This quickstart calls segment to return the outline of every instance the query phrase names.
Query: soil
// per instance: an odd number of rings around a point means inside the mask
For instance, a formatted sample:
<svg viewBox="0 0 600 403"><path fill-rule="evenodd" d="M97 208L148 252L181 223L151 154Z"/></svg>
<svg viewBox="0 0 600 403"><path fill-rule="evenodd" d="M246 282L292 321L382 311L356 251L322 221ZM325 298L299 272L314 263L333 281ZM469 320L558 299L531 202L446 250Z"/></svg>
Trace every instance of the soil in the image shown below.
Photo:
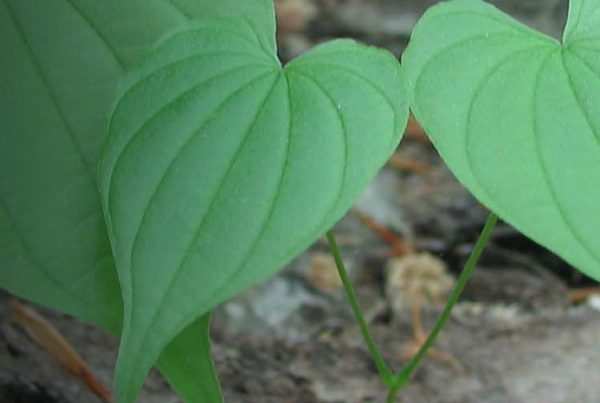
<svg viewBox="0 0 600 403"><path fill-rule="evenodd" d="M530 241L506 224L500 224L451 318L436 343L437 348L455 357L464 369L428 358L399 397L397 402L420 403L480 402L485 403L600 403L600 310L594 297L575 305L569 298L568 289L594 284L559 258ZM327 264L322 257L327 248L322 238L269 281L254 287L219 307L213 315L213 353L227 403L382 403L385 399L385 388L381 385L336 278L327 274ZM398 169L389 165L383 169L335 230L362 305L376 339L391 367L399 368L406 359L402 353L413 334L409 310L392 309L394 296L385 292L390 247L365 225L356 211L366 214L410 244L445 261L448 272L456 276L470 251L488 213L457 183L425 138L413 133L404 139L396 155L427 169ZM418 16L431 1L280 0L296 11L278 17L291 19L279 35L282 58L288 58L329 37L348 36L386 47L399 55ZM0 403L95 403L101 401L10 322L7 304L9 295L0 293ZM105 385L110 385L118 340L98 328L62 314L37 308L73 345ZM557 36L562 27L566 1L519 1L497 1L508 12ZM157 371L151 371L139 400L144 403L180 402ZM441 309L437 303L423 306L423 323L429 329ZM324 267L315 271L316 260Z"/></svg>

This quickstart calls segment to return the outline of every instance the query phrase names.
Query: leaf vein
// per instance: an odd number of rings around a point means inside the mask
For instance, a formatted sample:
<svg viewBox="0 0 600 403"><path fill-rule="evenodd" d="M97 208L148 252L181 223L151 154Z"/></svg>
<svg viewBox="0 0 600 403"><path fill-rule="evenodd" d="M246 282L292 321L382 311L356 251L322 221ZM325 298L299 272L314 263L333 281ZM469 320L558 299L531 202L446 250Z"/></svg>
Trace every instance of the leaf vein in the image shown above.
<svg viewBox="0 0 600 403"><path fill-rule="evenodd" d="M578 107L581 111L583 115L587 125L590 127L592 134L595 139L599 147L600 145L600 132L598 132L597 128L592 124L592 120L589 114L583 104L583 102L575 88L573 80L572 75L567 67L564 55L561 59L563 68L565 71L569 86L576 101ZM571 52L581 64L591 71L598 80L600 80L600 73L594 70L588 65L586 61L581 58L576 52L571 51Z"/></svg>
<svg viewBox="0 0 600 403"><path fill-rule="evenodd" d="M255 66L256 67L263 65L244 64L212 76L188 89L181 93L161 107L144 121L144 122L132 135L123 146L117 155L108 174L108 180L107 185L109 190L107 196L107 211L112 212L110 200L110 195L115 173L122 162L122 158L133 144L136 139L142 134L144 129L159 115L166 110L174 105L182 99L203 87L217 80L235 72ZM129 95L134 89L133 87L138 87L142 82L151 78L155 74L151 74L143 79L127 91L126 94ZM230 99L228 97L222 102L226 102ZM112 126L112 120L109 127ZM235 95L235 91L232 95Z"/></svg>
<svg viewBox="0 0 600 403"><path fill-rule="evenodd" d="M347 134L347 128L340 110L332 95L315 79L309 75L303 73L296 70L292 72L304 78L313 84L328 100L332 109L337 117L342 133L342 141L343 159L341 177L341 182L336 196L333 203L325 217L329 217L337 207L346 186L347 166L348 164L349 150Z"/></svg>
<svg viewBox="0 0 600 403"><path fill-rule="evenodd" d="M271 95L279 79L279 76L270 87L263 101L257 110L253 120L246 131L239 145L235 151L233 156L229 162L228 167L222 177L217 188L211 198L208 206L190 241L187 246L181 262L176 266L176 270L163 292L161 300L156 306L159 307L154 313L152 318L149 323L153 325L160 312L165 300L170 294L172 288L181 273L191 254L192 249L201 233L203 228L215 205L216 201L219 197L223 188L239 154L243 148L251 133L258 118ZM259 76L248 83L242 88L229 96L228 99L241 92L242 89L247 87L270 74L268 73ZM133 267L135 245L131 256L131 267ZM144 348L139 348L137 356L144 353ZM133 298L133 291L136 287L132 285L132 300ZM223 102L220 106L224 105L227 102ZM169 168L174 165L172 163ZM131 313L129 319L131 321ZM146 343L145 340L142 344Z"/></svg>
<svg viewBox="0 0 600 403"><path fill-rule="evenodd" d="M497 23L501 25L512 29L528 37L533 36L543 40L555 43L556 41L548 36L528 27L515 20L501 11L497 10L501 15L509 20L507 21L496 18L493 15L485 14L473 11L466 11L462 10L460 11L448 12L430 16L427 22L430 23L435 20L445 18L456 16L471 16L480 17Z"/></svg>
<svg viewBox="0 0 600 403"><path fill-rule="evenodd" d="M246 19L248 18L244 17L240 19L250 30L257 41L253 41L242 33L237 31L223 28L222 26L217 28L208 26L197 26L192 29L185 29L175 33L165 39L165 41L160 44L159 48L162 47L178 38L191 32L198 33L205 31L217 30L219 34L225 33L237 38L253 47L256 46L260 53L268 58L269 62L273 60L273 52L264 47L253 25ZM279 62L276 58L275 60L279 67Z"/></svg>
<svg viewBox="0 0 600 403"><path fill-rule="evenodd" d="M465 126L465 139L464 137L466 159L470 171L474 180L478 186L480 191L487 195L488 193L482 181L478 178L477 174L478 170L474 166L474 161L473 154L470 147L472 143L472 137L473 133L471 123L475 104L486 85L500 69L523 53L531 51L539 47L538 45L533 47L530 47L519 49L505 56L501 62L496 64L490 69L489 69L475 88L472 95L471 100L468 105Z"/></svg>
<svg viewBox="0 0 600 403"><path fill-rule="evenodd" d="M158 69L154 70L149 74L141 78L123 92L119 98L121 101L127 97L134 91L144 84L144 82L162 73L167 70L176 66L179 64L198 59L202 59L208 57L224 55L243 56L248 57L256 55L244 52L232 52L229 51L225 52L214 52L189 55L176 60L168 64L162 66ZM206 80L216 79L227 73L236 71L245 67L264 66L261 64L244 64L232 69L228 70L220 74L215 75ZM108 125L109 129L113 124L114 113L110 118ZM208 82L204 81L191 88L194 89ZM124 150L124 148L118 153L121 154ZM265 64L264 67L271 67ZM113 166L118 162L116 160ZM181 96L185 96L184 92ZM120 158L120 154L116 159ZM110 175L112 177L112 169Z"/></svg>
<svg viewBox="0 0 600 403"><path fill-rule="evenodd" d="M118 54L114 48L110 45L106 37L95 27L90 19L74 4L73 0L64 0L80 17L90 28L95 34L103 43L110 52L117 62L122 70L124 70L126 64L122 58Z"/></svg>
<svg viewBox="0 0 600 403"><path fill-rule="evenodd" d="M579 42L572 46L564 49L566 49L569 50L573 52L578 49L585 50L583 51L600 54L600 49L596 48L592 48L584 46L579 46Z"/></svg>
<svg viewBox="0 0 600 403"><path fill-rule="evenodd" d="M184 17L189 20L193 19L193 15L188 12L182 7L177 4L174 0L165 0L165 2L178 12Z"/></svg>
<svg viewBox="0 0 600 403"><path fill-rule="evenodd" d="M14 23L16 28L19 33L28 52L31 61L37 74L42 82L43 86L47 89L48 96L65 128L65 130L74 148L75 152L80 160L86 171L89 179L95 190L96 187L95 168L92 168L93 164L87 160L75 134L75 130L71 126L59 103L56 95L53 90L51 85L34 53L33 49L26 36L21 24L6 0L3 1Z"/></svg>
<svg viewBox="0 0 600 403"><path fill-rule="evenodd" d="M48 281L52 285L61 291L73 301L73 303L78 304L82 301L87 302L89 306L92 306L86 297L75 292L72 285L68 287L63 284L53 275L51 270L43 265L33 253L33 249L25 240L20 229L12 218L10 211L1 195L0 196L0 208L5 211L5 214L8 225L12 228L16 239L22 246L30 261ZM103 320L108 324L112 319L112 315L101 306L94 306L94 309L104 318ZM93 272L95 270L88 270L80 277L85 277L89 272ZM76 283L79 279L74 279Z"/></svg>
<svg viewBox="0 0 600 403"><path fill-rule="evenodd" d="M545 67L551 59L552 53L550 53L543 62L542 62L534 82L532 101L533 132L535 141L536 153L535 153L539 163L544 181L551 198L554 203L554 207L562 221L566 229L588 254L593 259L600 263L600 259L588 245L585 241L575 230L571 222L562 207L560 203L551 181L546 164L542 156L541 141L536 116L536 106L542 73Z"/></svg>
<svg viewBox="0 0 600 403"><path fill-rule="evenodd" d="M392 111L393 115L394 129L398 128L397 127L397 117L395 104L393 100L376 84L371 79L366 76L355 71L349 68L344 66L331 63L310 60L305 62L318 66L329 67L338 69L356 77L365 83L369 86L381 96L385 101Z"/></svg>
<svg viewBox="0 0 600 403"><path fill-rule="evenodd" d="M271 220L277 205L285 179L286 174L288 170L292 133L292 105L289 81L286 75L284 75L286 81L289 113L289 122L287 136L287 141L284 160L282 167L280 176L276 185L276 190L272 199L265 219L262 224L258 233L244 257L240 260L240 264L234 269L230 275L216 286L216 290L205 300L210 301L215 297L240 274L244 266L253 256L256 247L262 238Z"/></svg>
<svg viewBox="0 0 600 403"><path fill-rule="evenodd" d="M177 151L174 157L161 177L159 181L143 211L140 222L132 243L132 253L130 259L130 265L132 265L134 259L133 255L135 254L139 239L142 229L146 224L147 215L151 206L165 182L170 172L175 164L179 159L186 148L197 136L204 127L215 118L221 109L223 107L235 96L239 94L251 85L270 74L268 73L254 77L235 91L228 95L215 109L212 113L207 116L204 120L200 122L200 126L192 132L192 134Z"/></svg>
<svg viewBox="0 0 600 403"><path fill-rule="evenodd" d="M415 79L414 89L416 93L420 85L421 80L429 66L440 58L453 51L454 50L472 42L487 41L492 37L513 37L520 36L510 32L498 32L491 35L487 34L483 34L466 38L440 50L430 56L420 69L418 74ZM538 47L542 47L542 43L535 46L526 48L527 49L533 49ZM417 110L417 105L414 101L413 110Z"/></svg>
<svg viewBox="0 0 600 403"><path fill-rule="evenodd" d="M141 216L140 224L133 239L132 246L132 255L135 250L137 245L139 235L146 222L147 215L154 201L165 182L173 166L179 159L185 149L196 137L201 130L216 116L223 106L227 104L232 97L238 94L254 83L265 77L269 73L252 78L246 83L223 100L215 109L212 113L207 116L204 120L200 122L200 126L192 132L192 134L177 151L174 157L161 177L154 191L151 195L148 202L145 207ZM133 255L130 260L130 263L133 264ZM159 112L153 116L159 115Z"/></svg>

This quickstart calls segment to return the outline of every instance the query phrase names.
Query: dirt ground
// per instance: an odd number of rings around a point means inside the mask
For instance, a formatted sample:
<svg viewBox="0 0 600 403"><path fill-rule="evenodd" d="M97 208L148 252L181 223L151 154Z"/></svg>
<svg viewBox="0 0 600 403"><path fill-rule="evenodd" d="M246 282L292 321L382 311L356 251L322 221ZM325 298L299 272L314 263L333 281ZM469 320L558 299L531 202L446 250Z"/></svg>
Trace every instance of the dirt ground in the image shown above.
<svg viewBox="0 0 600 403"><path fill-rule="evenodd" d="M572 289L594 285L592 281L578 274L560 259L531 242L506 225L500 224L451 318L435 345L439 350L454 357L453 363L427 358L397 400L401 403L599 403L600 397L600 304L597 297L573 299ZM274 277L217 308L213 316L213 352L227 403L383 403L385 392L358 331L328 255L323 238ZM486 211L454 179L417 128L411 127L394 157L380 173L335 230L364 311L385 358L396 369L406 361L405 349L412 338L410 307L401 291L393 288L389 256L401 246L437 257L443 261L445 278L458 275L486 218ZM419 14L432 1L280 0L280 38L282 58L300 53L327 37L347 36L384 46L399 55ZM81 383L66 372L9 319L7 303L9 296L0 292L0 403L92 403L101 402ZM59 329L74 346L105 385L110 385L118 341L115 337L71 317L39 308L39 312ZM566 1L497 1L503 9L556 36L562 30ZM179 403L158 371L150 373L139 401L143 403ZM426 329L431 327L442 306L424 301L421 314ZM385 242L369 220L389 230L397 243L393 245Z"/></svg>

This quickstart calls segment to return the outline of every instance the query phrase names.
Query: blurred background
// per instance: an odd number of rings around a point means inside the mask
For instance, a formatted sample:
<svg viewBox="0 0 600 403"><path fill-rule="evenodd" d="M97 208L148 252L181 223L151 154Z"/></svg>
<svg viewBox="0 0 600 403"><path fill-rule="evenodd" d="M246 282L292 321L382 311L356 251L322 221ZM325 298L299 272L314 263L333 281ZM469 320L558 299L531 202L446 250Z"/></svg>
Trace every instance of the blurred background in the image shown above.
<svg viewBox="0 0 600 403"><path fill-rule="evenodd" d="M599 403L600 395L600 288L559 258L530 241L509 226L500 223L449 322L428 357L398 400L406 403L463 402L502 403ZM344 219L334 229L369 324L388 362L397 369L412 356L436 318L488 214L451 175L416 122L411 119L401 145ZM346 302L341 283L324 239L320 240L274 277L219 307L213 315L213 351L227 403L382 403L385 395ZM42 345L29 338L19 315L31 308L60 333L78 351L101 384L110 385L118 341L115 337L73 318L24 303L8 305L9 295L0 294L0 403L97 403L103 400L55 360ZM435 0L277 0L279 54L284 61L303 53L319 42L338 37L348 37L386 48L399 57L418 18ZM567 9L566 0L494 0L498 7L529 25L560 38ZM152 371L139 402L158 403L179 402L160 375Z"/></svg>
<svg viewBox="0 0 600 403"><path fill-rule="evenodd" d="M399 56L409 40L412 29L424 11L440 0L275 0L278 8L279 32L278 36L282 59L286 60L304 52L316 44L328 39L340 37L350 37L371 44L386 48ZM568 0L490 0L491 3L530 26L560 39L568 6Z"/></svg>

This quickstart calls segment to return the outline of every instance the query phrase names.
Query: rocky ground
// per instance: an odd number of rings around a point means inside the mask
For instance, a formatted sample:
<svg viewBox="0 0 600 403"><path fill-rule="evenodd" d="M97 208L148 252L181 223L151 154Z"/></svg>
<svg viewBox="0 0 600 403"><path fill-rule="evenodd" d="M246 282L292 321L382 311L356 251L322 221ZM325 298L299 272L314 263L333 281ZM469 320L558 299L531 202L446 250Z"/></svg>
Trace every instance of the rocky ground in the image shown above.
<svg viewBox="0 0 600 403"><path fill-rule="evenodd" d="M600 403L600 304L597 297L579 297L571 290L594 285L558 258L529 241L505 224L497 227L486 253L435 347L454 357L454 361L426 360L397 401L412 403L457 402ZM272 279L249 290L218 308L213 317L213 351L227 403L381 403L385 396L344 297L323 238ZM398 151L335 230L360 300L374 334L390 364L397 369L406 359L406 349L413 336L409 302L401 289L395 288L390 263L393 254L425 253L441 260L440 278L449 281L458 274L488 213L452 177L417 127L411 126ZM281 54L286 59L329 37L348 36L389 48L399 55L419 14L431 1L338 0L280 0ZM10 321L6 294L0 294L0 403L92 403L101 401ZM118 340L97 328L61 314L41 309L37 310L69 340L103 382L110 386ZM496 1L503 9L556 36L561 31L566 1ZM147 381L139 402L148 403L179 402L160 375L154 371ZM424 326L429 329L440 310L440 304L426 301L421 308ZM387 242L381 237L393 235Z"/></svg>

